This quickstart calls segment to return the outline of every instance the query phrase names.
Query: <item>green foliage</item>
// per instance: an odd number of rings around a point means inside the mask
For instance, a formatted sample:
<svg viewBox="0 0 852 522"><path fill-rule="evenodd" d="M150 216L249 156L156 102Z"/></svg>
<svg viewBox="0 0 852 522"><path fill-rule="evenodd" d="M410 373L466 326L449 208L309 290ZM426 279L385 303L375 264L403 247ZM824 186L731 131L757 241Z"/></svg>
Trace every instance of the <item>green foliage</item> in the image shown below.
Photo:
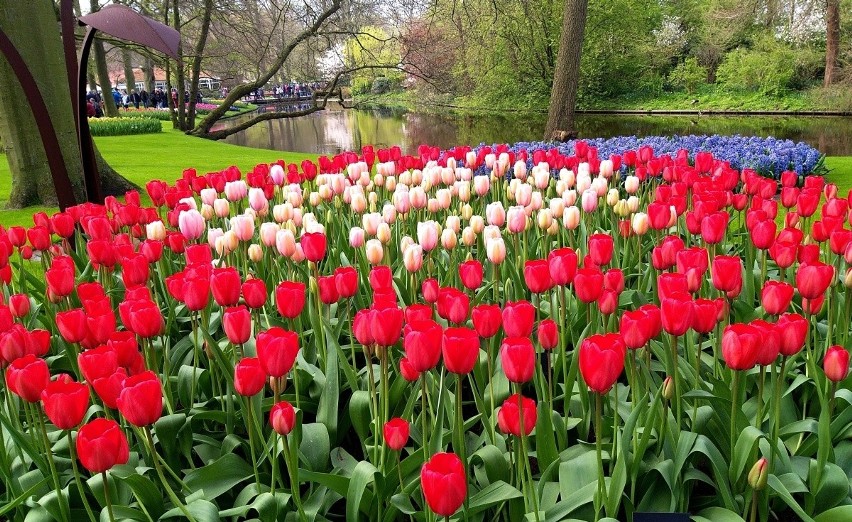
<svg viewBox="0 0 852 522"><path fill-rule="evenodd" d="M124 118L121 117L117 118L89 118L89 124L92 136L118 136L157 133L162 132L162 125L159 119L151 117L142 117Z"/></svg>
<svg viewBox="0 0 852 522"><path fill-rule="evenodd" d="M672 87L692 93L701 85L705 82L707 74L706 69L699 64L697 58L693 57L689 57L677 65L668 75L668 82Z"/></svg>
<svg viewBox="0 0 852 522"><path fill-rule="evenodd" d="M716 78L720 84L730 89L756 91L763 94L776 96L800 87L813 78L818 69L818 58L815 53L805 49L801 50L795 49L772 38L764 38L753 49L738 48L727 54L718 69Z"/></svg>
<svg viewBox="0 0 852 522"><path fill-rule="evenodd" d="M401 50L397 39L379 27L368 26L361 28L357 34L346 41L344 50L346 66L350 68L364 67L352 73L351 84L353 94L363 94L373 92L376 81L382 77L383 81L379 81L380 94L400 85L403 78L402 72L393 68L398 67L401 61Z"/></svg>

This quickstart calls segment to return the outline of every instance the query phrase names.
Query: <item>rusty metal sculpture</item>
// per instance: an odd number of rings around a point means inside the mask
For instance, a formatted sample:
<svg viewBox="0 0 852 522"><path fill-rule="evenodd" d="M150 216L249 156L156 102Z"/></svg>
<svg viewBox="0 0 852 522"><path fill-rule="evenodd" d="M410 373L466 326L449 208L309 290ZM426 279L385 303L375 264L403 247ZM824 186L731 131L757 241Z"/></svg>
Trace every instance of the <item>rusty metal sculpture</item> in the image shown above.
<svg viewBox="0 0 852 522"><path fill-rule="evenodd" d="M94 13L79 17L77 23L82 26L88 26L78 62L74 29L73 0L61 0L60 16L64 53L72 107L77 128L77 135L83 169L87 200L91 202L103 203L103 196L86 112L85 93L86 67L91 46L97 31L160 51L177 60L180 42L180 34L174 29L140 14L127 6L114 4ZM68 171L59 151L58 139L48 109L33 77L20 54L6 34L0 28L0 49L22 86L37 124L45 149L59 204L62 210L77 203L73 191Z"/></svg>

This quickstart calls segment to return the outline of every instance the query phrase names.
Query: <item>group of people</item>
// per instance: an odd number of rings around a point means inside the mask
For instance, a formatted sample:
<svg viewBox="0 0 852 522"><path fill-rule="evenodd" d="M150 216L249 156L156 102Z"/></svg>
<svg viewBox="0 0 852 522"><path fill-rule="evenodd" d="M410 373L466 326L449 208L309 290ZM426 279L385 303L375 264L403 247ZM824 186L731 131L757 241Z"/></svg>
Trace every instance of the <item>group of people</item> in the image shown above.
<svg viewBox="0 0 852 522"><path fill-rule="evenodd" d="M151 93L143 88L139 91L131 89L129 94L125 88L119 91L118 87L114 87L111 94L117 108L128 110L132 105L135 109L146 108L166 109L169 107L167 93L159 87ZM86 94L87 112L89 117L101 118L104 114L102 94L96 90L91 90ZM178 102L178 91L173 87L171 91L172 105L176 106ZM197 103L203 103L203 97L199 90L196 97ZM184 100L189 100L189 91L184 91Z"/></svg>
<svg viewBox="0 0 852 522"><path fill-rule="evenodd" d="M317 82L307 83L292 82L292 83L274 85L269 89L260 88L255 90L251 95L246 98L250 99L259 100L265 99L267 95L277 99L295 99L310 98L313 92L320 89L321 85Z"/></svg>

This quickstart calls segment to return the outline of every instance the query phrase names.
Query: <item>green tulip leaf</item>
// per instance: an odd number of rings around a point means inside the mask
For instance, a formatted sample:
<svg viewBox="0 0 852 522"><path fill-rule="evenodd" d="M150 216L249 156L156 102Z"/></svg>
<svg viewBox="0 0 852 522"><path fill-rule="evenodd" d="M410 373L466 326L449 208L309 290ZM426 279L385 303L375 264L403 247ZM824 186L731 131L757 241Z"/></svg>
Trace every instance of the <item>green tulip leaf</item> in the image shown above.
<svg viewBox="0 0 852 522"><path fill-rule="evenodd" d="M692 520L695 522L744 522L742 517L738 514L730 510L716 506L706 508L693 515Z"/></svg>
<svg viewBox="0 0 852 522"><path fill-rule="evenodd" d="M814 517L814 522L847 522L852 519L852 505L845 505L832 508L825 511Z"/></svg>
<svg viewBox="0 0 852 522"><path fill-rule="evenodd" d="M469 502L469 506L466 512L467 516L476 514L496 505L513 499L522 497L522 493L519 490L503 481L499 481L491 484L470 497Z"/></svg>
<svg viewBox="0 0 852 522"><path fill-rule="evenodd" d="M369 514L368 508L370 504L370 501L362 504L367 486L375 481L378 471L373 465L365 461L361 461L356 466L349 481L348 489L346 495L346 518L347 522L358 522L359 518L359 511Z"/></svg>
<svg viewBox="0 0 852 522"><path fill-rule="evenodd" d="M794 499L791 494L780 480L774 474L769 474L767 483L770 488L777 493L778 497L798 515L803 522L813 522L813 520L802 508L799 502Z"/></svg>
<svg viewBox="0 0 852 522"><path fill-rule="evenodd" d="M220 520L219 512L215 505L211 501L199 498L187 503L186 508L197 522L216 522ZM178 518L185 519L184 513L179 507L175 507L166 512L160 519Z"/></svg>
<svg viewBox="0 0 852 522"><path fill-rule="evenodd" d="M751 465L752 454L757 444L758 440L764 436L762 431L752 426L748 426L739 434L731 461L729 478L731 483L735 483L742 478L747 465Z"/></svg>
<svg viewBox="0 0 852 522"><path fill-rule="evenodd" d="M299 452L305 462L311 470L318 471L326 469L330 453L330 443L329 436L326 425L319 423L310 423L302 425L302 434L299 448Z"/></svg>
<svg viewBox="0 0 852 522"><path fill-rule="evenodd" d="M231 490L238 484L252 477L254 472L252 467L236 454L229 452L214 462L187 474L184 481L191 492L197 492L203 490L205 499L211 500Z"/></svg>

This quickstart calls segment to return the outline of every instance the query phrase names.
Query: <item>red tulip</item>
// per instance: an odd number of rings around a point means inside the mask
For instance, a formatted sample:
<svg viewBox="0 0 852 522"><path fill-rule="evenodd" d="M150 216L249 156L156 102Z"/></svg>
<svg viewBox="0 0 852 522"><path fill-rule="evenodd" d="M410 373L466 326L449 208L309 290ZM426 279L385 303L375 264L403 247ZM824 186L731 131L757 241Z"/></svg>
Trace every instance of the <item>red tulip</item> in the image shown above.
<svg viewBox="0 0 852 522"><path fill-rule="evenodd" d="M809 326L808 321L800 315L792 313L786 313L781 315L776 323L777 330L780 334L780 345L779 350L782 355L791 356L799 352L803 347L806 339Z"/></svg>
<svg viewBox="0 0 852 522"><path fill-rule="evenodd" d="M693 313L691 326L694 331L700 334L708 334L714 329L718 321L718 303L714 300L700 298L693 300L692 305Z"/></svg>
<svg viewBox="0 0 852 522"><path fill-rule="evenodd" d="M93 473L99 473L109 470L114 466L127 463L129 459L129 446L123 431L115 421L102 418L97 418L82 426L78 432L76 442L77 454L83 467Z"/></svg>
<svg viewBox="0 0 852 522"><path fill-rule="evenodd" d="M726 232L729 218L728 213L723 211L717 211L709 214L702 219L701 224L701 236L705 243L710 244L716 244L722 241Z"/></svg>
<svg viewBox="0 0 852 522"><path fill-rule="evenodd" d="M247 342L251 335L251 316L249 310L243 305L229 308L224 312L222 319L223 330L231 343L236 344L243 344Z"/></svg>
<svg viewBox="0 0 852 522"><path fill-rule="evenodd" d="M374 309L370 317L370 330L372 338L377 345L387 347L392 346L398 342L400 337L404 320L404 314L402 310L396 307L390 308Z"/></svg>
<svg viewBox="0 0 852 522"><path fill-rule="evenodd" d="M793 286L787 283L775 281L767 281L764 285L761 294L761 302L765 312L770 315L778 315L785 312L789 306L792 300L794 292Z"/></svg>
<svg viewBox="0 0 852 522"><path fill-rule="evenodd" d="M502 314L498 305L492 304L481 304L474 307L471 314L474 328L479 336L483 338L490 338L497 334L502 324Z"/></svg>
<svg viewBox="0 0 852 522"><path fill-rule="evenodd" d="M235 365L234 374L234 389L239 395L246 396L253 396L260 392L264 387L267 376L258 358L254 357L244 357Z"/></svg>
<svg viewBox="0 0 852 522"><path fill-rule="evenodd" d="M272 327L267 330L257 334L256 341L256 350L261 366L267 375L278 378L287 374L293 367L299 351L299 340L297 334L279 327Z"/></svg>
<svg viewBox="0 0 852 522"><path fill-rule="evenodd" d="M280 401L271 408L270 413L270 424L276 433L286 436L290 433L295 425L296 419L295 411L292 405L286 401Z"/></svg>
<svg viewBox="0 0 852 522"><path fill-rule="evenodd" d="M553 285L547 260L540 260L531 260L525 262L523 273L525 282L528 289L533 293L539 294L548 291Z"/></svg>
<svg viewBox="0 0 852 522"><path fill-rule="evenodd" d="M91 383L98 379L110 376L119 368L118 355L113 347L106 345L102 345L97 348L86 350L78 355L78 365L82 374L86 381Z"/></svg>
<svg viewBox="0 0 852 522"><path fill-rule="evenodd" d="M467 482L465 466L456 454L446 453L436 453L423 466L421 470L421 486L425 499L431 510L440 516L448 517L457 511L464 501L467 494Z"/></svg>
<svg viewBox="0 0 852 522"><path fill-rule="evenodd" d="M410 428L409 424L405 419L399 418L393 418L384 424L383 430L384 440L387 445L391 450L398 451L402 450L407 442L409 437Z"/></svg>
<svg viewBox="0 0 852 522"><path fill-rule="evenodd" d="M654 202L647 206L647 215L648 213L650 227L654 230L661 230L668 227L671 217L671 207L668 203Z"/></svg>
<svg viewBox="0 0 852 522"><path fill-rule="evenodd" d="M73 309L57 313L55 317L58 330L60 334L67 343L79 343L85 339L88 331L85 312L81 309Z"/></svg>
<svg viewBox="0 0 852 522"><path fill-rule="evenodd" d="M438 300L439 294L439 285L437 280L433 278L429 278L424 280L421 287L421 291L423 295L424 299L427 303L434 303Z"/></svg>
<svg viewBox="0 0 852 522"><path fill-rule="evenodd" d="M603 291L604 277L603 273L597 268L582 268L577 271L574 280L575 291L578 298L583 302L588 304L597 301Z"/></svg>
<svg viewBox="0 0 852 522"><path fill-rule="evenodd" d="M338 301L339 296L337 292L335 276L322 276L317 279L317 285L321 302L328 305L335 303Z"/></svg>
<svg viewBox="0 0 852 522"><path fill-rule="evenodd" d="M41 394L41 400L48 419L58 428L62 430L68 430L77 426L82 422L89 405L89 388L84 384L73 381L69 375L63 374L53 381L49 382Z"/></svg>
<svg viewBox="0 0 852 522"><path fill-rule="evenodd" d="M414 368L406 357L402 357L400 360L400 373L405 381L410 382L416 382L420 377L420 373Z"/></svg>
<svg viewBox="0 0 852 522"><path fill-rule="evenodd" d="M535 369L535 350L529 338L521 337L510 337L503 340L500 350L500 358L503 371L509 381L517 383L524 383L532 379Z"/></svg>
<svg viewBox="0 0 852 522"><path fill-rule="evenodd" d="M611 315L617 310L618 304L618 294L612 290L604 289L597 301L597 305L600 312L604 315Z"/></svg>
<svg viewBox="0 0 852 522"><path fill-rule="evenodd" d="M158 306L153 301L143 300L130 302L128 307L129 323L124 324L139 337L146 338L150 338L162 334L165 328L164 320L161 312Z"/></svg>
<svg viewBox="0 0 852 522"><path fill-rule="evenodd" d="M459 324L464 323L467 319L469 308L469 298L466 294L455 288L449 287L445 287L440 290L437 302L437 311L439 316L452 323Z"/></svg>
<svg viewBox="0 0 852 522"><path fill-rule="evenodd" d="M498 411L497 419L500 430L505 433L513 435L517 437L521 437L521 408L523 411L523 427L524 435L529 436L535 427L537 420L537 410L535 401L519 394L514 394L506 399Z"/></svg>
<svg viewBox="0 0 852 522"><path fill-rule="evenodd" d="M354 267L347 266L345 267L338 267L334 272L335 284L337 292L341 298L346 299L353 297L356 294L358 285L358 274Z"/></svg>
<svg viewBox="0 0 852 522"><path fill-rule="evenodd" d="M21 397L24 401L32 403L39 401L42 392L48 384L50 379L50 373L46 362L32 354L28 354L13 361L8 367L6 371L6 383L9 390Z"/></svg>
<svg viewBox="0 0 852 522"><path fill-rule="evenodd" d="M757 328L751 325L739 323L729 325L725 328L722 339L722 354L726 364L733 370L747 370L753 368L757 362L761 340L761 331Z"/></svg>
<svg viewBox="0 0 852 522"><path fill-rule="evenodd" d="M124 380L122 389L118 397L117 404L119 411L130 424L139 427L151 425L162 416L163 402L162 385L156 374L152 371L147 371L128 378Z"/></svg>
<svg viewBox="0 0 852 522"><path fill-rule="evenodd" d="M54 267L48 269L45 273L45 278L47 283L47 287L50 292L57 297L61 298L70 295L74 288L74 272L70 269L58 267Z"/></svg>
<svg viewBox="0 0 852 522"><path fill-rule="evenodd" d="M825 301L825 294L813 299L803 298L801 304L803 313L810 315L817 315L821 312L823 305Z"/></svg>
<svg viewBox="0 0 852 522"><path fill-rule="evenodd" d="M458 271L462 283L468 290L475 290L481 285L483 278L483 266L478 260L469 260L459 265Z"/></svg>
<svg viewBox="0 0 852 522"><path fill-rule="evenodd" d="M232 267L213 269L210 281L210 286L215 302L220 306L227 307L236 305L239 301L241 282L239 272Z"/></svg>
<svg viewBox="0 0 852 522"><path fill-rule="evenodd" d="M308 261L316 263L325 257L327 245L327 239L324 233L318 232L306 233L301 236L301 244L305 257Z"/></svg>
<svg viewBox="0 0 852 522"><path fill-rule="evenodd" d="M675 293L689 293L689 282L685 274L679 273L663 273L658 276L658 297L661 302L664 299Z"/></svg>
<svg viewBox="0 0 852 522"><path fill-rule="evenodd" d="M834 276L834 267L815 260L814 262L804 263L799 266L796 273L796 286L801 296L807 299L815 299L823 295L833 282Z"/></svg>
<svg viewBox="0 0 852 522"><path fill-rule="evenodd" d="M849 370L849 352L841 346L834 345L827 350L823 360L823 366L826 377L833 382L837 383L843 380L847 377Z"/></svg>
<svg viewBox="0 0 852 522"><path fill-rule="evenodd" d="M766 366L773 364L779 355L780 345L780 336L775 324L769 323L763 320L755 320L750 324L761 332L761 341L758 347L758 353L756 361L757 365Z"/></svg>
<svg viewBox="0 0 852 522"><path fill-rule="evenodd" d="M374 339L372 335L371 328L372 314L375 310L367 309L362 309L357 312L353 318L353 332L357 341L364 346L369 346L374 343Z"/></svg>
<svg viewBox="0 0 852 522"><path fill-rule="evenodd" d="M242 285L241 290L242 295L245 302L246 306L252 309L257 309L261 308L265 305L268 295L265 282L261 279L257 278L247 279Z"/></svg>
<svg viewBox="0 0 852 522"><path fill-rule="evenodd" d="M603 266L609 264L612 259L614 247L613 237L607 234L597 233L590 236L588 240L588 251L589 255L595 264L599 266Z"/></svg>
<svg viewBox="0 0 852 522"><path fill-rule="evenodd" d="M573 280L577 270L578 260L577 256L573 249L565 247L551 251L548 257L548 266L551 278L556 285L564 286L570 284Z"/></svg>
<svg viewBox="0 0 852 522"><path fill-rule="evenodd" d="M372 268L369 275L369 282L371 287L374 291L383 290L388 290L393 288L393 277L389 266L379 265Z"/></svg>
<svg viewBox="0 0 852 522"><path fill-rule="evenodd" d="M444 331L442 343L442 353L445 366L449 372L462 375L471 372L479 356L479 338L474 330L467 328L455 327L457 328L449 328Z"/></svg>
<svg viewBox="0 0 852 522"><path fill-rule="evenodd" d="M632 349L637 349L643 347L650 340L653 327L653 321L646 311L639 309L632 311L626 311L621 315L619 332L626 347Z"/></svg>
<svg viewBox="0 0 852 522"><path fill-rule="evenodd" d="M661 316L663 328L666 332L674 336L681 336L685 334L692 325L693 319L693 303L690 295L682 292L675 292L661 300Z"/></svg>
<svg viewBox="0 0 852 522"><path fill-rule="evenodd" d="M431 306L420 304L412 304L405 308L405 320L406 324L423 321L431 321L433 312Z"/></svg>
<svg viewBox="0 0 852 522"><path fill-rule="evenodd" d="M509 337L530 337L532 333L536 312L534 307L527 301L522 300L515 302L508 301L504 306L502 313L502 322L505 333Z"/></svg>
<svg viewBox="0 0 852 522"><path fill-rule="evenodd" d="M287 281L283 281L276 287L275 294L276 305L280 315L285 318L294 319L300 315L305 305L305 286L302 282Z"/></svg>
<svg viewBox="0 0 852 522"><path fill-rule="evenodd" d="M441 354L443 339L443 329L435 322L430 320L410 323L405 327L403 346L408 363L415 372L420 373L431 370L438 364Z"/></svg>
<svg viewBox="0 0 852 522"><path fill-rule="evenodd" d="M106 377L102 377L90 382L97 395L103 402L106 407L113 409L117 409L117 404L118 398L123 388L123 384L128 376L125 368L119 367L115 372Z"/></svg>
<svg viewBox="0 0 852 522"><path fill-rule="evenodd" d="M28 296L24 294L15 294L9 297L9 309L12 315L17 318L22 318L29 314L30 308L30 301Z"/></svg>
<svg viewBox="0 0 852 522"><path fill-rule="evenodd" d="M129 287L147 284L149 274L149 263L143 254L133 254L121 260L122 278L125 287Z"/></svg>
<svg viewBox="0 0 852 522"><path fill-rule="evenodd" d="M613 268L604 273L604 289L614 292L616 295L621 293L625 287L625 283L623 271L621 269Z"/></svg>
<svg viewBox="0 0 852 522"><path fill-rule="evenodd" d="M626 347L618 334L611 333L609 334L598 334L587 337L582 343L579 350L579 368L584 380L590 389L596 393L603 394L607 392L617 380L624 368L624 358L626 354Z"/></svg>
<svg viewBox="0 0 852 522"><path fill-rule="evenodd" d="M755 224L750 230L751 241L757 249L766 250L774 243L777 228L774 219L765 219Z"/></svg>
<svg viewBox="0 0 852 522"><path fill-rule="evenodd" d="M711 268L711 279L714 287L721 292L728 293L734 292L739 293L742 287L743 275L743 271L740 258L736 256L729 256L717 255L713 260Z"/></svg>

